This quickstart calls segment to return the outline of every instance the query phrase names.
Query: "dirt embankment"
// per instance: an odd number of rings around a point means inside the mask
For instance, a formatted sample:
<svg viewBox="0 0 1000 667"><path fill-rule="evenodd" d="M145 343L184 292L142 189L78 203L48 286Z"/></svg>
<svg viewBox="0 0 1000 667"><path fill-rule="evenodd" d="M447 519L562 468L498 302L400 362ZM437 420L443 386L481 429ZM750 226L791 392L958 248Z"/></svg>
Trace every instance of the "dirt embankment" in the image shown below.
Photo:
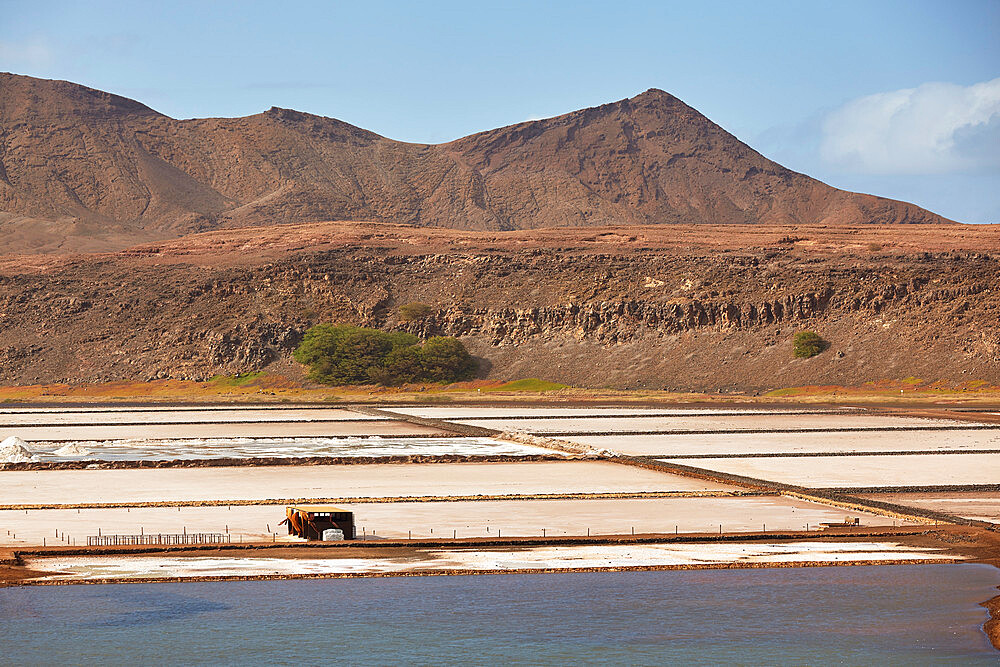
<svg viewBox="0 0 1000 667"><path fill-rule="evenodd" d="M13 463L0 463L0 470L47 470L181 468L292 466L441 463L474 462L485 463L512 462L560 461L583 456L549 454L507 455L467 455L459 454L366 456L249 457L243 458L139 460L107 461L84 460L70 461L40 461Z"/></svg>

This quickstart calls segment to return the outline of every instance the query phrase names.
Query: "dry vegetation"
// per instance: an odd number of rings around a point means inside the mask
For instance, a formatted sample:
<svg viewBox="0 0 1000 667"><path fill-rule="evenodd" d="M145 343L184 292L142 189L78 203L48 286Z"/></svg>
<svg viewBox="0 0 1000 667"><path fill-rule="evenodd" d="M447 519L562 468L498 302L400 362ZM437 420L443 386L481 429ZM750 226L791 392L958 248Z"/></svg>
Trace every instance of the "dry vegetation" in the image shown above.
<svg viewBox="0 0 1000 667"><path fill-rule="evenodd" d="M768 404L789 402L802 403L866 403L912 405L1000 405L1000 386L978 381L953 385L940 382L926 383L909 380L884 380L853 387L834 385L793 387L775 390L764 395L734 393L672 392L668 391L592 389L572 387L535 379L511 381L481 380L443 386L437 383L388 387L369 385L328 387L261 372L250 379L223 375L207 382L165 379L146 382L117 382L73 385L59 384L0 386L0 403L99 402L228 403L342 402L401 403L415 402L442 403L480 403L487 394L491 402L585 403L604 400L641 403L749 403Z"/></svg>

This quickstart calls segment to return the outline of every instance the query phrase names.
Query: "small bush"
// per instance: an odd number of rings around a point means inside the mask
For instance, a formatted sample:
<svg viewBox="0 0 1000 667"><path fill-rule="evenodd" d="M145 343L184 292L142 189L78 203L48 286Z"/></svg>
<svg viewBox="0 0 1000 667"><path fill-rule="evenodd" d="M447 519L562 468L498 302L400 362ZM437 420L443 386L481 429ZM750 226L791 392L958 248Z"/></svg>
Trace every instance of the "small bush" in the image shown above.
<svg viewBox="0 0 1000 667"><path fill-rule="evenodd" d="M249 372L230 376L220 375L213 376L210 381L215 385L221 387L242 387L252 382L265 374L262 372Z"/></svg>
<svg viewBox="0 0 1000 667"><path fill-rule="evenodd" d="M334 385L359 384L372 382L385 385L396 385L419 381L452 382L473 378L476 371L476 363L460 341L446 337L433 337L418 347L418 337L404 332L386 332L375 329L344 325L320 324L309 329L293 355L296 360L310 367L308 378L316 382Z"/></svg>
<svg viewBox="0 0 1000 667"><path fill-rule="evenodd" d="M429 305L422 303L417 302L405 304L399 308L399 313L400 319L407 322L423 318L431 314L433 310Z"/></svg>
<svg viewBox="0 0 1000 667"><path fill-rule="evenodd" d="M819 354L828 347L828 343L817 334L809 330L796 333L793 338L793 353L796 358L810 358Z"/></svg>
<svg viewBox="0 0 1000 667"><path fill-rule="evenodd" d="M499 386L484 391L520 391L539 392L552 391L566 388L567 385L552 382L533 378L529 378L508 382Z"/></svg>

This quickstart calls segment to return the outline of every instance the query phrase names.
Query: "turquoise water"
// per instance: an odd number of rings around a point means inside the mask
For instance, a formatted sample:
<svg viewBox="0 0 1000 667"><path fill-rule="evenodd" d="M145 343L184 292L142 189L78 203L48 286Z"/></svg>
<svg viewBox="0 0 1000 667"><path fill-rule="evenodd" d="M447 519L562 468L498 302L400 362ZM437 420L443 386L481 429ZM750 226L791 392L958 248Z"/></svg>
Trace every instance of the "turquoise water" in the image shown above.
<svg viewBox="0 0 1000 667"><path fill-rule="evenodd" d="M1000 653L993 651L981 629L987 613L977 604L995 594L1000 572L988 565L949 565L474 576L37 587L0 589L0 663L15 665L70 664L400 664L772 664L999 664Z"/></svg>

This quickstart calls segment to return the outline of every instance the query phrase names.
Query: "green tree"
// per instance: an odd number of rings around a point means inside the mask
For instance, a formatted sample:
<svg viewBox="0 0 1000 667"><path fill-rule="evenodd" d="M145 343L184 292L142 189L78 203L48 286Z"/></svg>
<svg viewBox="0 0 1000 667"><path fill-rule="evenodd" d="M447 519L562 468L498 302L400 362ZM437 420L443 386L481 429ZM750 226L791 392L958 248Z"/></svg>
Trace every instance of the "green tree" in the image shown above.
<svg viewBox="0 0 1000 667"><path fill-rule="evenodd" d="M346 335L339 344L338 355L333 362L333 372L329 375L334 384L357 384L371 381L371 373L382 366L385 358L393 349L392 343L383 332L370 329L359 329Z"/></svg>
<svg viewBox="0 0 1000 667"><path fill-rule="evenodd" d="M435 337L418 347L418 337L404 332L386 332L375 329L347 325L319 324L309 329L293 355L296 360L310 367L308 378L319 383L339 385L373 382L390 385L421 381L452 382L475 377L476 364L461 342L454 338Z"/></svg>
<svg viewBox="0 0 1000 667"><path fill-rule="evenodd" d="M793 353L796 358L809 358L819 354L828 347L828 343L816 333L812 331L807 330L796 333L793 338Z"/></svg>
<svg viewBox="0 0 1000 667"><path fill-rule="evenodd" d="M348 325L319 324L310 328L304 336L302 341L292 355L295 360L311 367L308 375L309 379L322 383L331 384L335 383L334 376L336 372L335 363L340 357L340 346L345 337L359 328Z"/></svg>
<svg viewBox="0 0 1000 667"><path fill-rule="evenodd" d="M348 331L356 328L344 325L319 324L310 328L305 334L300 344L293 353L295 360L304 364L312 364L324 357L334 356L339 342Z"/></svg>
<svg viewBox="0 0 1000 667"><path fill-rule="evenodd" d="M476 364L474 360L461 342L454 338L438 336L428 339L421 348L421 353L425 375L428 380L439 382L452 382L470 379L475 376Z"/></svg>
<svg viewBox="0 0 1000 667"><path fill-rule="evenodd" d="M417 344L419 340L417 336L404 332L389 332L383 334L392 345L394 351L399 349L411 347Z"/></svg>
<svg viewBox="0 0 1000 667"><path fill-rule="evenodd" d="M394 386L419 381L424 377L425 372L421 350L415 347L404 347L392 351L387 356L383 367L373 372L372 379L379 384Z"/></svg>

